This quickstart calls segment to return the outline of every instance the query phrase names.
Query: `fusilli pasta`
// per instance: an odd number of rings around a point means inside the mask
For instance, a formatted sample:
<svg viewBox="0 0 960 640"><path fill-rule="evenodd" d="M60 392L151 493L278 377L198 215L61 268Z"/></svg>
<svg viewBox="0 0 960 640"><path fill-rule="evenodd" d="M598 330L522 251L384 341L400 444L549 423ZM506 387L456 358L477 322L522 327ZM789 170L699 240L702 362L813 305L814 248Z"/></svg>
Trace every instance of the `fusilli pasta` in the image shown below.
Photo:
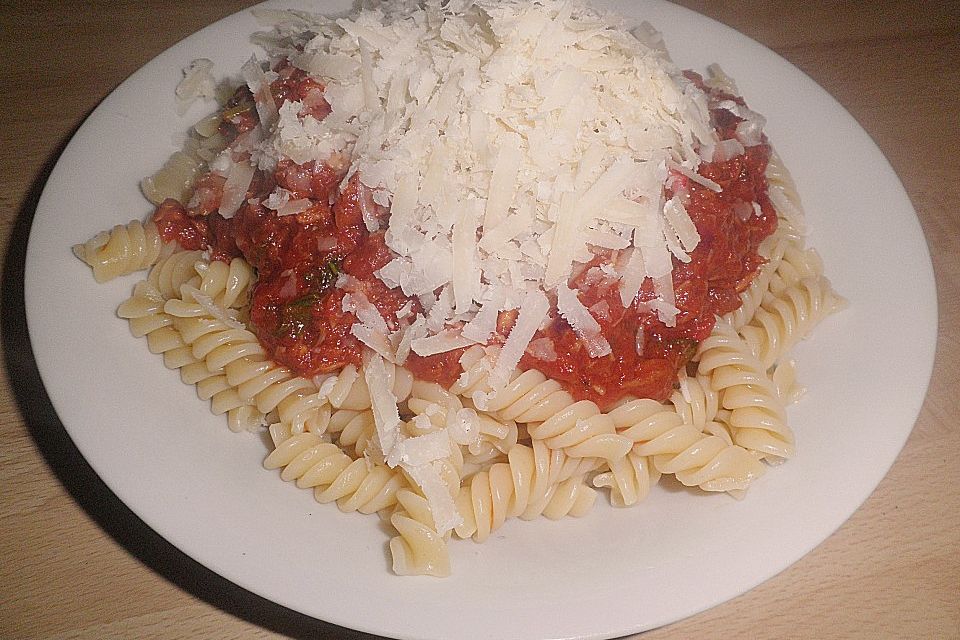
<svg viewBox="0 0 960 640"><path fill-rule="evenodd" d="M83 244L74 245L73 253L92 268L95 281L102 283L117 277L148 268L164 256L175 251L175 245L165 244L158 233L156 225L150 220L145 224L138 220L133 220L125 225L116 225L111 230L101 232Z"/></svg>
<svg viewBox="0 0 960 640"><path fill-rule="evenodd" d="M393 571L398 575L428 575L443 577L450 575L449 554L445 537L439 534L428 501L422 496L409 489L401 489L397 495L397 499L402 508L395 511L390 518L390 523L399 534L391 539L389 545L393 561Z"/></svg>
<svg viewBox="0 0 960 640"><path fill-rule="evenodd" d="M532 518L542 514L554 519L569 515L580 516L587 512L595 500L595 493L584 481L583 474L564 478L563 473L558 471L557 459L548 446L535 440L531 446L521 445L514 446L507 455L508 461L494 464L487 469L472 475L460 490L457 502L458 510L464 522L454 529L458 537L472 537L480 543L511 517Z"/></svg>
<svg viewBox="0 0 960 640"><path fill-rule="evenodd" d="M719 320L713 333L700 345L698 372L702 375L710 375L712 387L721 394L721 406L730 411L728 422L732 429L734 442L751 451L756 451L766 458L780 460L792 457L794 453L794 437L791 429L787 426L785 407L776 386L767 374L766 369L748 345L727 322Z"/></svg>

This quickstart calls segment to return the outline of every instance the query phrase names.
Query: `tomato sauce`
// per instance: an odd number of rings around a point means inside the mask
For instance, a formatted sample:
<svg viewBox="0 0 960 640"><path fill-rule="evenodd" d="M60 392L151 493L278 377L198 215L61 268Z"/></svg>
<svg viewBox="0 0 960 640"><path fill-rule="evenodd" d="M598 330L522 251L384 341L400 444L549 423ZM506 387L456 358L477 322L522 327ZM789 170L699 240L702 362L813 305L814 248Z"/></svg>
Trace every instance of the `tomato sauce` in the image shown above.
<svg viewBox="0 0 960 640"><path fill-rule="evenodd" d="M340 189L346 168L281 160L273 172L257 172L242 206L230 220L218 214L224 179L211 173L201 179L188 207L171 199L158 206L154 218L165 241L177 240L184 249L210 248L214 258L226 260L242 254L258 272L258 282L251 298L250 323L267 352L277 361L305 376L334 371L348 364L360 365L363 345L350 331L358 319L343 306L347 293L360 293L375 306L392 331L398 328L397 312L406 306L414 313L422 311L416 300L386 286L374 273L393 259L383 237L389 211L375 204L355 175ZM534 340L547 339L552 347L549 356L532 348L521 358L521 369L534 368L561 382L576 399L590 399L605 407L627 395L665 400L674 388L677 375L712 329L717 316L733 310L764 259L757 254L759 243L776 229L776 214L767 196L765 174L770 148L764 142L727 161L702 164L699 173L722 186L718 193L680 174L672 176L666 199L680 193L702 239L686 264L674 260L673 279L678 313L674 327L665 325L646 304L656 296L649 278L629 308L622 305L616 281L601 274L599 264L616 260L616 252L605 252L579 270L568 282L596 318L613 352L593 359L572 329L555 311ZM282 62L270 90L278 107L288 100L301 101L305 112L322 119L330 112L321 85L290 65ZM427 357L411 354L406 364L416 377L449 386L459 377L462 349ZM257 126L257 112L250 92L241 87L224 108L219 131L229 140ZM310 206L299 213L281 216L261 203L278 186L297 199L309 199ZM722 140L733 137L740 119L723 109L711 108L711 118ZM504 340L516 313L503 312L495 342ZM759 203L759 212L743 216L744 203ZM738 99L714 90L711 101L727 100ZM371 233L363 216L373 216L378 230ZM700 77L690 73L689 77L703 88Z"/></svg>

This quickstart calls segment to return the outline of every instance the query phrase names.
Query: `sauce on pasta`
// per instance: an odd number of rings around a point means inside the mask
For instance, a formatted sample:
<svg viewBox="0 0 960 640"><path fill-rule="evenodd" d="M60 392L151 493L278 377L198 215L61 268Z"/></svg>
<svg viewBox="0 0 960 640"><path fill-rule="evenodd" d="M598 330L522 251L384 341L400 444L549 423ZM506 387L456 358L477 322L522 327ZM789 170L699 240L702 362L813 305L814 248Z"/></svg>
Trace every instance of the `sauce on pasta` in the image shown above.
<svg viewBox="0 0 960 640"><path fill-rule="evenodd" d="M306 377L337 370L348 364L360 365L363 345L350 331L358 319L353 311L344 309L344 297L350 290L364 293L392 330L397 328L398 312L421 312L418 301L388 287L374 274L392 259L382 231L368 232L364 214L386 222L390 212L372 201L355 175L342 190L337 190L349 167L311 162L300 165L283 158L272 173L257 172L235 217L226 220L216 212L223 194L224 178L209 173L199 179L192 201L186 205L167 199L153 215L164 241L176 241L185 249L209 248L217 260L243 255L258 272L249 316L259 339L272 358ZM776 230L776 214L768 198L764 174L771 150L765 140L731 159L702 164L698 173L721 186L719 193L680 173L673 173L664 197L681 195L702 239L685 264L674 259L673 277L678 312L674 326L668 326L645 304L656 296L649 278L630 308L624 308L614 280L604 276L601 265L618 261L617 251L600 251L594 260L575 271L568 284L597 319L612 353L593 358L569 324L554 309L519 363L522 369L534 368L561 382L576 399L589 399L604 407L627 395L665 400L671 393L679 372L713 328L716 316L732 311L763 261L756 251L761 241ZM320 84L288 63L282 63L270 88L278 109L287 100L301 101L317 119L330 113ZM424 357L411 353L406 365L416 377L449 387L460 374L461 349ZM222 110L220 132L230 140L257 126L255 102L248 89L240 88ZM711 96L711 122L722 140L733 138L740 120L717 103L740 99L706 87L695 73L687 75ZM304 211L282 216L261 203L278 186L311 203ZM515 312L502 312L493 342L503 342L513 323ZM743 211L744 204L758 202L760 210ZM333 285L344 275L349 276L346 288Z"/></svg>

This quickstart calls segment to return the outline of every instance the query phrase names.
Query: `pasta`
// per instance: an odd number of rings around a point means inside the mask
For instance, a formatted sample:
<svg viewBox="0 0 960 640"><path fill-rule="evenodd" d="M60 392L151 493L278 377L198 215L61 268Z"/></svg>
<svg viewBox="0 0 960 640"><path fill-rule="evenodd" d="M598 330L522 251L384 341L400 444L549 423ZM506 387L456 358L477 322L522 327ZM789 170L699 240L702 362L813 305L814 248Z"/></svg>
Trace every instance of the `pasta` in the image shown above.
<svg viewBox="0 0 960 640"><path fill-rule="evenodd" d="M711 433L713 425L705 424L702 429L690 422L685 422L679 412L666 410L661 404L642 398L622 405L609 414L618 426L618 432L635 443L631 452L648 458L659 474L673 474L684 485L697 486L709 491L726 491L746 488L753 479L763 473L763 467L746 449L732 444L722 436Z"/></svg>
<svg viewBox="0 0 960 640"><path fill-rule="evenodd" d="M141 186L156 208L149 221L116 226L73 248L99 282L149 269L117 313L235 431L267 431L272 446L262 465L342 511L377 515L395 531L388 543L397 575L449 575L452 538L484 542L510 519L584 517L602 494L617 508L638 505L668 476L695 491L742 495L770 466L796 455L796 437L787 420L787 406L802 395L789 350L845 302L832 290L819 255L804 243L805 224L798 189L730 78L713 66L710 78L679 72L665 55L579 2L483 1L451 5L388 3L334 22L301 14L256 37L272 57L268 68L253 59L241 71L244 82L216 111L192 128L185 146ZM511 24L565 32L530 44ZM400 36L411 45L394 65L379 49ZM524 75L508 83L493 51Z"/></svg>
<svg viewBox="0 0 960 640"><path fill-rule="evenodd" d="M472 475L468 484L461 488L458 500L458 510L464 521L454 529L458 537L472 537L480 543L511 517L530 519L542 514L554 520L567 515L584 515L595 501L595 492L585 484L583 475L567 476L562 470L564 457L559 458L544 444L534 439L532 446L518 445L510 450L507 461L494 464L487 469Z"/></svg>
<svg viewBox="0 0 960 640"><path fill-rule="evenodd" d="M393 560L393 571L398 575L429 575L444 577L450 574L449 555L444 537L439 534L427 500L423 497L410 490L400 490L397 497L401 507L390 516L390 523L399 534L390 540L389 546Z"/></svg>
<svg viewBox="0 0 960 640"><path fill-rule="evenodd" d="M73 247L74 254L90 266L97 282L103 282L147 268L159 260L165 251L168 254L176 249L163 243L155 225L151 220L145 224L138 220L133 220L125 225L117 225L109 231L101 232L86 242Z"/></svg>
<svg viewBox="0 0 960 640"><path fill-rule="evenodd" d="M312 488L318 503L336 502L339 508L344 512L356 511L366 514L375 513L392 507L397 502L396 493L406 484L402 475L385 466L371 464L363 458L353 459L342 452L339 446L321 440L319 436L308 431L281 439L265 461L264 466L269 469L283 467L282 479L295 482L300 488Z"/></svg>
<svg viewBox="0 0 960 640"><path fill-rule="evenodd" d="M786 409L776 386L767 374L767 368L763 366L744 339L726 322L722 320L717 322L713 334L703 342L700 348L698 371L701 375L710 375L712 387L721 393L721 406L730 411L727 421L731 428L735 443L770 458L782 460L793 456L795 439L791 429L786 425Z"/></svg>
<svg viewBox="0 0 960 640"><path fill-rule="evenodd" d="M171 198L183 202L189 200L194 190L194 185L208 168L208 163L212 160L227 146L227 142L219 131L219 117L211 117L200 121L191 129L182 149L174 153L159 170L141 181L141 188L145 196L155 205L160 205L164 200Z"/></svg>
<svg viewBox="0 0 960 640"><path fill-rule="evenodd" d="M799 279L795 284L786 287L777 294L770 294L756 311L752 320L739 331L766 368L770 368L817 324L827 315L836 311L840 302L823 276Z"/></svg>

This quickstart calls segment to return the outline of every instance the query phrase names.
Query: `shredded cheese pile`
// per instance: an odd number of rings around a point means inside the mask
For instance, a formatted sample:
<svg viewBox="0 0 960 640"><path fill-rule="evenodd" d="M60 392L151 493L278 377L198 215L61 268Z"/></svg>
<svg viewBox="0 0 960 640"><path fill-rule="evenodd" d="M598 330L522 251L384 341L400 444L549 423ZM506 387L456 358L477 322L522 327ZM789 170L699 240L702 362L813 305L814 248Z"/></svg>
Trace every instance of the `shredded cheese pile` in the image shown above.
<svg viewBox="0 0 960 640"><path fill-rule="evenodd" d="M491 384L505 383L527 348L549 355L553 345L530 343L554 305L595 358L611 353L596 318L604 310L587 308L567 285L572 273L598 250L612 251L616 260L596 268L595 278L616 282L624 306L632 305L645 279L651 277L657 297L646 305L669 325L676 319L671 260L686 262L701 238L685 209L682 188L669 201L664 194L677 174L716 190L720 187L696 173L700 163L743 151L736 140L721 143L710 126L706 95L679 72L646 24L629 31L619 20L574 1L428 0L423 6L409 2L387 4L334 20L302 13L261 12L262 19L282 19L273 32L258 37L273 55L284 56L322 83L331 114L318 121L301 102L286 102L278 111L269 95L268 83L277 76L252 59L242 73L255 98L261 125L238 144L247 146L260 169L271 170L280 158L350 167L377 203L391 209L384 239L396 257L376 274L383 282L419 300L425 313L400 318L400 328L393 332L360 292L346 295L343 306L359 318L352 332L374 352L365 364L383 454L389 462L423 470L447 450L436 442L404 445L387 367L403 363L410 351L425 356L490 341L501 311L518 310L516 322L501 346L488 351ZM251 164L224 160L218 168L228 177L222 214L232 216L251 177ZM264 204L282 214L295 213L307 205L278 190ZM745 145L760 134L755 126L743 128ZM369 232L380 229L376 216L363 216ZM337 286L350 288L344 276Z"/></svg>
<svg viewBox="0 0 960 640"><path fill-rule="evenodd" d="M496 371L504 375L513 370L548 311L547 293L595 357L610 353L594 316L565 285L576 264L590 261L596 248L618 251L616 264L603 267L602 277L618 279L623 305L630 306L647 276L653 279L658 298L650 304L664 322L673 322L672 256L686 262L700 238L678 195L666 202L663 195L671 170L714 188L719 188L695 173L700 162L723 150L710 126L705 94L687 80L643 30L626 31L618 21L577 2L485 1L386 5L334 21L298 14L270 44L324 84L332 113L322 121L301 113L303 104L290 101L273 114L266 104L259 115L267 131L254 156L264 169L284 156L298 163L349 159L350 169L391 213L385 241L396 257L376 274L386 283L419 300L427 314L410 319L401 342L420 355L430 355L490 340L500 311L519 308L519 320L500 353ZM255 96L263 91L271 75L252 62L243 73ZM279 194L269 206L296 211ZM376 217L367 216L368 230L378 230ZM381 332L362 322L369 336ZM385 351L383 339L373 348Z"/></svg>

